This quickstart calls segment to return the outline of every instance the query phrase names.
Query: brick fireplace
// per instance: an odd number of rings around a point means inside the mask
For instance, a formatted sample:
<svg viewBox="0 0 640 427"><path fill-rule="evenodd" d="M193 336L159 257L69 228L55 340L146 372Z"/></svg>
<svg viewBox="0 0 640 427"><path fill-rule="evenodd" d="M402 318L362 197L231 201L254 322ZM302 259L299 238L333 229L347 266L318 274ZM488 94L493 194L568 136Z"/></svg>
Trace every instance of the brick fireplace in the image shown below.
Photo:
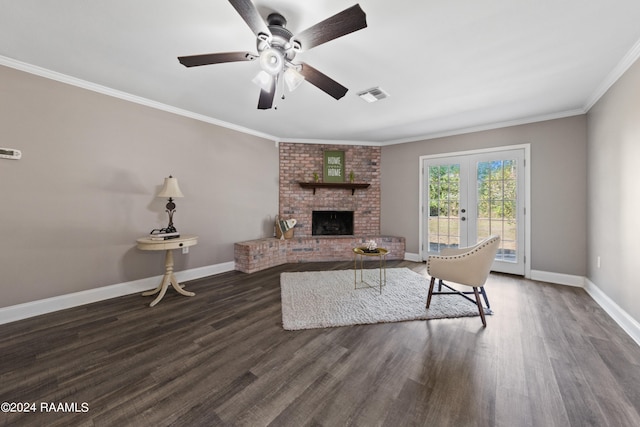
<svg viewBox="0 0 640 427"><path fill-rule="evenodd" d="M284 218L295 218L298 222L295 229L295 236L300 237L312 236L312 211L353 211L353 234L357 236L376 235L380 234L380 170L381 148L370 146L280 143L279 148L280 157L279 184L279 215ZM370 184L367 189L357 189L352 193L351 189L318 188L314 191L300 186L298 182L314 182L313 174L318 173L320 182L324 180L323 173L323 153L327 150L341 150L345 152L345 173L348 177L353 172L355 182Z"/></svg>
<svg viewBox="0 0 640 427"><path fill-rule="evenodd" d="M391 250L386 259L404 259L405 241L404 237L380 236L380 172L381 148L372 146L279 143L279 216L283 219L297 219L293 238L284 240L267 238L235 243L235 262L237 270L250 273L286 263L349 260L353 259L353 248L373 239L379 246ZM320 183L324 183L323 170L324 153L327 149L344 151L345 176L353 175L357 188L329 186L301 186L299 182L314 183L314 173L318 175ZM324 225L330 233L314 233L312 217L314 212L353 212L350 235L343 231L334 233L330 230L343 227L332 224Z"/></svg>

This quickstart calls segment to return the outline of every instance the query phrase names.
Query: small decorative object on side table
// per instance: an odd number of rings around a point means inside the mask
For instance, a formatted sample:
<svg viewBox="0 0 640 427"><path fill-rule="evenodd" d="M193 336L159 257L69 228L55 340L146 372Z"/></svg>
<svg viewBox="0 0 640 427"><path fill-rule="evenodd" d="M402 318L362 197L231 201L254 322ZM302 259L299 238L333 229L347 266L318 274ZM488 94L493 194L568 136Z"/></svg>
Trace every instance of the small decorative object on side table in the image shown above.
<svg viewBox="0 0 640 427"><path fill-rule="evenodd" d="M382 295L382 287L386 285L386 255L390 252L386 249L377 247L376 241L367 241L364 247L359 247L353 248L354 256L354 289L358 289L357 284L357 257L360 256L360 283L366 283L363 279L363 264L365 256L377 256L380 262L379 267L379 290ZM366 287L372 287L368 283Z"/></svg>
<svg viewBox="0 0 640 427"><path fill-rule="evenodd" d="M365 244L363 248L362 248L365 253L377 253L378 251L376 242L372 240L365 242Z"/></svg>
<svg viewBox="0 0 640 427"><path fill-rule="evenodd" d="M173 272L173 250L196 245L198 236L192 235L184 235L180 237L163 240L157 240L151 237L145 237L137 239L137 245L138 249L151 251L166 250L165 259L165 272L162 280L159 286L152 290L142 293L143 296L146 296L158 294L156 298L150 303L150 307L155 306L164 296L170 283L176 291L182 295L187 296L194 296L196 293L184 290L182 286L177 281Z"/></svg>

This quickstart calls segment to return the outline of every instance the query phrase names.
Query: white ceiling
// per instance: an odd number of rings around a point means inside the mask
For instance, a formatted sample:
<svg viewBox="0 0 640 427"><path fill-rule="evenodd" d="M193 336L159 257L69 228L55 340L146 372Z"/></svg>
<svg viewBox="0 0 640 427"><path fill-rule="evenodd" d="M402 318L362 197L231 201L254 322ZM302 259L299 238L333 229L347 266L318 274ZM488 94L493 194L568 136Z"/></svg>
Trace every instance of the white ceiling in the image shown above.
<svg viewBox="0 0 640 427"><path fill-rule="evenodd" d="M342 141L387 144L584 113L640 54L640 0L359 0L369 27L296 55L296 61L305 61L350 89L345 97L337 101L306 82L283 100L277 99L277 109L257 110L259 89L250 81L259 69L258 61L229 63L187 68L178 63L177 56L230 51L256 51L255 36L227 0L56 0L0 0L0 63L14 67L280 141ZM264 18L273 10L285 15L294 34L357 3L358 0L253 0ZM390 98L371 104L360 99L356 93L378 85L390 94Z"/></svg>

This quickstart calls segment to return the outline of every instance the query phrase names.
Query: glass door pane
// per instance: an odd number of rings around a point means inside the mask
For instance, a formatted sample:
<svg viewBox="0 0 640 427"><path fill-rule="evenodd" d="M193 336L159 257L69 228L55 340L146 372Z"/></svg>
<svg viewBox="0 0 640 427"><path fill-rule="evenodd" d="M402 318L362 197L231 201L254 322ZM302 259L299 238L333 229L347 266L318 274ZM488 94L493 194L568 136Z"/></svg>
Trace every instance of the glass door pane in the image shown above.
<svg viewBox="0 0 640 427"><path fill-rule="evenodd" d="M477 193L477 231L476 236L477 242L493 234L501 236L501 243L495 260L510 262L516 262L517 242L517 220L516 216L517 208L517 164L515 160L494 160L490 161L477 163L477 181L476 185Z"/></svg>
<svg viewBox="0 0 640 427"><path fill-rule="evenodd" d="M524 190L525 186L524 159L524 149L500 151L470 156L469 167L476 169L470 174L476 178L469 184L471 189L468 202L470 209L475 211L473 215L474 221L469 221L470 240L475 239L475 243L491 235L497 235L501 237L500 245L492 269L500 272L525 275L524 253L525 249Z"/></svg>
<svg viewBox="0 0 640 427"><path fill-rule="evenodd" d="M428 252L437 253L444 248L455 248L460 247L462 230L460 218L461 176L460 164L438 164L426 166L428 180L427 193L428 206L427 221L427 232Z"/></svg>

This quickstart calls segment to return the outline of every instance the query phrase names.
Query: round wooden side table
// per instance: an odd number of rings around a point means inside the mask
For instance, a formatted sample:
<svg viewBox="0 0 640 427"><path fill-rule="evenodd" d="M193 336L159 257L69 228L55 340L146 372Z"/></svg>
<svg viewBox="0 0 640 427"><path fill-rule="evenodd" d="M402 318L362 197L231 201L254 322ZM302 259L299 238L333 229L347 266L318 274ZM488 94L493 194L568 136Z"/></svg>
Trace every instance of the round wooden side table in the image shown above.
<svg viewBox="0 0 640 427"><path fill-rule="evenodd" d="M184 235L180 237L166 240L154 240L149 237L137 238L137 245L138 249L150 251L155 251L162 250L166 251L165 258L165 272L162 280L160 284L157 288L142 293L143 296L148 296L158 294L156 298L150 303L150 307L155 306L164 296L170 283L179 294L186 296L194 296L196 293L184 290L182 285L178 283L173 272L174 261L173 260L173 250L196 245L198 236L194 235Z"/></svg>

